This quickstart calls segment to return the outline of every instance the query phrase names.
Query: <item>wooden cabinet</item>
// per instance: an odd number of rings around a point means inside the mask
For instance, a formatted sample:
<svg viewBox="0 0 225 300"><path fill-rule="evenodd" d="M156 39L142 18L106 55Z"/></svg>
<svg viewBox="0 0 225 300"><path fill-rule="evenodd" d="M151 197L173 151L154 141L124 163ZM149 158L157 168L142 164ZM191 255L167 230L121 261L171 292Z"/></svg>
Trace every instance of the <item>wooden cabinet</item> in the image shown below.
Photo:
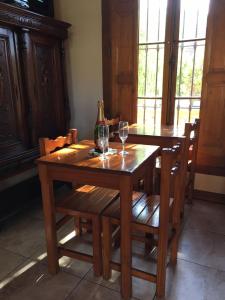
<svg viewBox="0 0 225 300"><path fill-rule="evenodd" d="M22 88L20 82L20 70L17 64L17 54L15 40L16 42L16 36L10 29L0 28L0 151L1 161L9 159L11 155L24 150L27 146L26 135L26 128L24 120L24 106L22 102L23 97L22 92Z"/></svg>
<svg viewBox="0 0 225 300"><path fill-rule="evenodd" d="M66 132L69 119L68 101L65 86L63 55L63 42L67 35L67 30L69 24L39 15L33 13L19 8L0 3L0 178L8 172L13 173L19 169L23 169L26 164L32 163L38 155L38 138L41 136L57 136Z"/></svg>

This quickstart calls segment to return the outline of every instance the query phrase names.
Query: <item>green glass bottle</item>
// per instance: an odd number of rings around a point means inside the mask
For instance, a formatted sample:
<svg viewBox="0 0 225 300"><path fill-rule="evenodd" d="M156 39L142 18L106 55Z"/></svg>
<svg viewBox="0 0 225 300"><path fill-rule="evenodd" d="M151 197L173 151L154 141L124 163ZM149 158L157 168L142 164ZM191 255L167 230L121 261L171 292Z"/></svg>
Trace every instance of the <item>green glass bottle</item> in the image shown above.
<svg viewBox="0 0 225 300"><path fill-rule="evenodd" d="M101 149L99 148L98 141L98 128L100 124L103 125L105 125L106 124L104 114L104 104L103 100L99 100L98 103L98 109L97 118L94 131L94 139L95 147L95 151L100 152L101 152Z"/></svg>

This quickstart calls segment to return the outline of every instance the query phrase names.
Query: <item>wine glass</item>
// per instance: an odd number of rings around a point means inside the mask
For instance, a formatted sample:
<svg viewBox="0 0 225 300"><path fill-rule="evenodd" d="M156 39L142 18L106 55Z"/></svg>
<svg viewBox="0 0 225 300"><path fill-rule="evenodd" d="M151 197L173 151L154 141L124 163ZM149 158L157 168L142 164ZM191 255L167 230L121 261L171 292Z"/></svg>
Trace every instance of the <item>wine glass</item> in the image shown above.
<svg viewBox="0 0 225 300"><path fill-rule="evenodd" d="M129 127L128 122L126 121L120 121L119 124L119 136L121 140L122 144L122 151L119 153L123 156L129 153L126 151L125 150L125 142L128 137Z"/></svg>
<svg viewBox="0 0 225 300"><path fill-rule="evenodd" d="M102 153L101 158L102 160L106 160L107 158L105 154L105 151L108 146L109 134L109 126L107 125L100 124L98 127L98 144L101 149L102 149Z"/></svg>

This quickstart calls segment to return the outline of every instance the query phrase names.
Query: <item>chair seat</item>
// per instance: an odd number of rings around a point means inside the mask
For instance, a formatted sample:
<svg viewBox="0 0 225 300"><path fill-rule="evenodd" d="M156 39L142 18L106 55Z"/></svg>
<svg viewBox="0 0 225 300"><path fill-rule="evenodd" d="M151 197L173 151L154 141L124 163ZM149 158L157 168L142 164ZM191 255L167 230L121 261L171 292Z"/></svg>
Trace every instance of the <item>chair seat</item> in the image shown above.
<svg viewBox="0 0 225 300"><path fill-rule="evenodd" d="M119 192L116 190L87 185L84 185L79 188L74 190L70 192L65 196L60 197L56 202L56 211L67 215L76 216L76 212L82 212L86 214L101 214L106 207L119 196Z"/></svg>
<svg viewBox="0 0 225 300"><path fill-rule="evenodd" d="M148 196L144 193L137 192L133 192L132 207L132 222L134 223L147 225L147 226L156 228L159 227L159 222L160 196L158 195L152 195ZM119 220L120 218L120 199L119 197L103 212L103 216L104 216ZM171 198L170 202L170 206L172 205L173 199Z"/></svg>

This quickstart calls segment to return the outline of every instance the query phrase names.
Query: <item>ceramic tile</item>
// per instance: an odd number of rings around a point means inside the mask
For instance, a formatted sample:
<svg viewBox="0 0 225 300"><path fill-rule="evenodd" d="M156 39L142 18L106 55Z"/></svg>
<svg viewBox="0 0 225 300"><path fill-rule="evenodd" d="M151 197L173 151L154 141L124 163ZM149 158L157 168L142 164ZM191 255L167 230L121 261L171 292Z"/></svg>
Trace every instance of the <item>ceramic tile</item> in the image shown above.
<svg viewBox="0 0 225 300"><path fill-rule="evenodd" d="M25 218L21 218L17 219L11 224L2 228L0 235L0 245L4 248L13 252L17 253L26 257L31 257L39 246L45 246L45 236L44 232L43 221L38 220L30 218L27 215Z"/></svg>
<svg viewBox="0 0 225 300"><path fill-rule="evenodd" d="M225 235L225 205L209 202L205 201L201 201L197 200L199 201L194 201L192 208L185 226L185 228L192 229L196 229L205 231L209 231L218 233L223 234Z"/></svg>
<svg viewBox="0 0 225 300"><path fill-rule="evenodd" d="M121 299L120 292L120 272L113 271L112 280L106 281L99 277L95 277L93 273L92 264L64 257L60 258L60 271L55 277L48 274L47 266L44 227L41 205L35 205L32 209L14 219L9 223L4 225L0 233L0 299L25 300L47 299L62 300L97 299L112 300ZM193 205L186 205L184 219L179 248L178 261L176 267L168 266L167 274L166 300L184 300L188 299L199 300L220 300L225 299L225 221L225 206L218 204L195 200ZM65 243L68 248L87 253L92 255L92 234L84 234L81 239L75 236L73 219L62 227L58 233L58 241ZM144 257L144 243L133 242L133 266L151 272L155 272L155 262L151 256ZM155 290L155 284L133 277L133 298L141 300L150 300L154 298ZM117 248L114 252L113 259L119 262L120 252ZM68 241L71 236L72 240Z"/></svg>
<svg viewBox="0 0 225 300"><path fill-rule="evenodd" d="M154 298L155 292L155 284L133 277L132 280L132 290L133 298L137 299L150 300ZM93 271L94 270L90 270L86 276L85 279L92 282L92 283L96 283L102 286L106 287L115 291L120 292L120 273L116 271L112 270L112 277L107 281L102 279L102 277L95 277Z"/></svg>
<svg viewBox="0 0 225 300"><path fill-rule="evenodd" d="M210 232L205 231L185 229L182 233L179 246L178 257L190 261L206 266L215 268L219 270L225 271L225 235L218 234Z"/></svg>
<svg viewBox="0 0 225 300"><path fill-rule="evenodd" d="M183 260L178 260L177 264L175 268L169 267L167 271L166 300L191 300L189 299L198 300L220 300L224 299L225 283L225 272L221 272L210 268L193 263L188 262Z"/></svg>
<svg viewBox="0 0 225 300"><path fill-rule="evenodd" d="M7 250L3 249L0 248L0 280L3 278L18 266L22 264L22 263L27 259L22 256L15 254Z"/></svg>
<svg viewBox="0 0 225 300"><path fill-rule="evenodd" d="M42 264L29 260L30 261L18 268L13 272L6 277L3 283L3 286L0 292L0 299L19 300L41 300L39 299L52 300L52 299L59 300L65 299L72 291L76 287L80 280L79 278L64 272L60 272L53 276L48 274L47 267Z"/></svg>
<svg viewBox="0 0 225 300"><path fill-rule="evenodd" d="M68 300L95 300L103 300L101 299L108 300L119 300L123 298L120 295L120 293L102 286L83 280L79 285L72 293L68 298Z"/></svg>

